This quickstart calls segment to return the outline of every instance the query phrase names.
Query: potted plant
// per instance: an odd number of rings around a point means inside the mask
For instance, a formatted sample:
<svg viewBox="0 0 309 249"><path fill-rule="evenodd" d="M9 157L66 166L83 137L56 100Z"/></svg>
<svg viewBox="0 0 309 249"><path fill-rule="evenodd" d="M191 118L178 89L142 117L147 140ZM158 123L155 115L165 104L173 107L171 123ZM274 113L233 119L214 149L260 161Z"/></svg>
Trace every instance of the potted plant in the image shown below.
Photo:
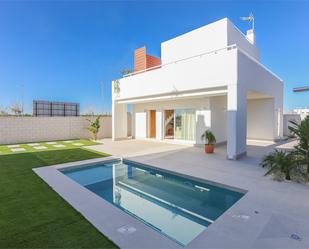
<svg viewBox="0 0 309 249"><path fill-rule="evenodd" d="M208 153L213 153L214 151L214 147L216 143L216 139L214 135L210 130L207 130L202 134L201 139L206 141L205 146L205 152Z"/></svg>

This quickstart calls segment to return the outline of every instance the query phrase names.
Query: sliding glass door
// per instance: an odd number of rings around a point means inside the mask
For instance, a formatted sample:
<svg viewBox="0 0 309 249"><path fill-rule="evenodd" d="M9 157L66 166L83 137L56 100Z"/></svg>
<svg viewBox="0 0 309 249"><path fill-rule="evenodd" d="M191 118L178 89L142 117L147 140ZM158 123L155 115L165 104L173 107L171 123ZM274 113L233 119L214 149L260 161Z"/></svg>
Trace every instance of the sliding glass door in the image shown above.
<svg viewBox="0 0 309 249"><path fill-rule="evenodd" d="M176 139L183 140L187 140L191 141L195 140L196 128L196 117L195 110L191 109L178 109L176 110L175 111L175 129L174 138Z"/></svg>

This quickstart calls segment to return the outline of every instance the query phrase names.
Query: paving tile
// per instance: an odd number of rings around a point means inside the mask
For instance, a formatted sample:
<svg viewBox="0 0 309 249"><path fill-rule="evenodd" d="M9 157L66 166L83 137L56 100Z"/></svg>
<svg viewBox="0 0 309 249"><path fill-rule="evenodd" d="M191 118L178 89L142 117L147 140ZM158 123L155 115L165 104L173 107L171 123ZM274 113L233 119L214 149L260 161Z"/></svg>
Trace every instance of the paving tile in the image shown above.
<svg viewBox="0 0 309 249"><path fill-rule="evenodd" d="M74 143L71 145L79 146L83 146L85 144L81 143Z"/></svg>
<svg viewBox="0 0 309 249"><path fill-rule="evenodd" d="M11 151L13 152L17 152L26 151L26 149L22 148L12 148Z"/></svg>
<svg viewBox="0 0 309 249"><path fill-rule="evenodd" d="M37 143L30 143L26 145L30 146L39 146L41 144Z"/></svg>
<svg viewBox="0 0 309 249"><path fill-rule="evenodd" d="M21 146L19 145L9 145L6 147L11 148L19 148Z"/></svg>
<svg viewBox="0 0 309 249"><path fill-rule="evenodd" d="M55 145L52 146L58 148L63 147L67 147L65 145L61 144L57 144Z"/></svg>
<svg viewBox="0 0 309 249"><path fill-rule="evenodd" d="M47 147L45 146L34 146L33 148L38 150L47 149Z"/></svg>

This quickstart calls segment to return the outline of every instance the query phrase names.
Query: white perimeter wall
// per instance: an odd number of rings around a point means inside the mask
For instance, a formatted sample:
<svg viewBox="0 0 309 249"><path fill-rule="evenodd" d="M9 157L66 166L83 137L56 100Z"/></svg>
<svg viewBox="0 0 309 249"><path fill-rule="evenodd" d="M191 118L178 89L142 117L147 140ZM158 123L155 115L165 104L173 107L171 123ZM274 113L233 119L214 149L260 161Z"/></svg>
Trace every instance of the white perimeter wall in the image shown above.
<svg viewBox="0 0 309 249"><path fill-rule="evenodd" d="M274 103L272 98L265 98L261 99L248 99L247 102L247 139L274 140L275 136L273 127L274 125Z"/></svg>
<svg viewBox="0 0 309 249"><path fill-rule="evenodd" d="M91 138L91 135L87 129L89 125L86 119L91 117L83 117L78 117L0 117L0 144L8 144L21 143L45 141L85 138ZM112 122L111 117L101 117L100 121L101 123L101 128L98 135L98 139L103 138L111 137L112 131Z"/></svg>

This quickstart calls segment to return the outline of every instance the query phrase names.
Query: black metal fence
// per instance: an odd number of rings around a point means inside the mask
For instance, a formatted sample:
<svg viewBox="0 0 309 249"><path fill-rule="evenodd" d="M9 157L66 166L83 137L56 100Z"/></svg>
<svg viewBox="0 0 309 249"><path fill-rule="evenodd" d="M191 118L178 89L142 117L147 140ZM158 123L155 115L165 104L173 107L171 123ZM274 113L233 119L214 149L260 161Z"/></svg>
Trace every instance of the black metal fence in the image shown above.
<svg viewBox="0 0 309 249"><path fill-rule="evenodd" d="M48 101L35 100L34 102L33 100L33 116L80 116L80 104L78 103L58 102Z"/></svg>

